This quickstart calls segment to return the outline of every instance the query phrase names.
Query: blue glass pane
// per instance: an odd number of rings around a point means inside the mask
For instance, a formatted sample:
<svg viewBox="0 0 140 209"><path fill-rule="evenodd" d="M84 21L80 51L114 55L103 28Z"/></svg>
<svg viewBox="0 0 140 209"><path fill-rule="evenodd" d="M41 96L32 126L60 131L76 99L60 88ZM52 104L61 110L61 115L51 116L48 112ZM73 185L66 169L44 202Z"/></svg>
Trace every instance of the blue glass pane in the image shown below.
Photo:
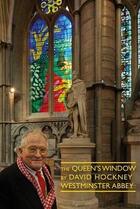
<svg viewBox="0 0 140 209"><path fill-rule="evenodd" d="M55 24L54 29L54 64L53 68L54 74L54 78L53 83L54 87L53 91L54 99L54 111L57 112L62 112L66 110L65 105L65 96L66 92L70 87L72 83L72 25L70 20L67 16L63 15L60 15Z"/></svg>
<svg viewBox="0 0 140 209"><path fill-rule="evenodd" d="M121 85L123 89L122 94L122 103L123 105L130 96L131 96L132 86L131 69L131 56L132 58L131 49L132 51L131 44L132 33L131 24L131 18L130 13L126 7L122 7L124 8L121 11Z"/></svg>

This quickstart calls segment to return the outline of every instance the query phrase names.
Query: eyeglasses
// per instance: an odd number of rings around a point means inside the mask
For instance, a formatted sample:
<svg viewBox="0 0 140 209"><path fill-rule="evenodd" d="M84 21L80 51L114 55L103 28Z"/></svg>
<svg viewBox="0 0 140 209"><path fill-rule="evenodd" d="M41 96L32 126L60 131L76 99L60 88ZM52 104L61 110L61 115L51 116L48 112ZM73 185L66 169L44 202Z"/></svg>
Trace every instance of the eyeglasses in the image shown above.
<svg viewBox="0 0 140 209"><path fill-rule="evenodd" d="M26 149L27 149L29 153L34 154L38 153L37 152L38 150L40 154L46 154L47 152L47 148L45 147L40 147L32 146L30 147L26 147Z"/></svg>

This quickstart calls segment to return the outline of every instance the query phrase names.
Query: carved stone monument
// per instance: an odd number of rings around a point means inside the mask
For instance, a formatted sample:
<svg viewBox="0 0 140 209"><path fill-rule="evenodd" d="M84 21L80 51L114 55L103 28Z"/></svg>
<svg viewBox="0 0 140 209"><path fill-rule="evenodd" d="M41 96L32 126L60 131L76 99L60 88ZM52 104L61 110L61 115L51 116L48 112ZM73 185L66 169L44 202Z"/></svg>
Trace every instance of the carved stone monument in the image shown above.
<svg viewBox="0 0 140 209"><path fill-rule="evenodd" d="M86 102L86 88L85 84L83 80L77 78L75 74L74 73L73 80L73 84L72 86L67 93L66 98L66 105L68 110L70 122L73 129L73 135L71 136L72 138L79 137L87 137L87 119Z"/></svg>
<svg viewBox="0 0 140 209"><path fill-rule="evenodd" d="M135 206L140 207L140 183L139 179L140 173L140 154L140 118L134 119L134 118L128 121L128 122L131 127L128 132L127 141L126 140L127 148L127 155L128 161L135 162L136 162L136 170L133 174L132 178L132 182L135 184L136 188L136 192L130 193L129 192L126 196L126 204L129 206Z"/></svg>
<svg viewBox="0 0 140 209"><path fill-rule="evenodd" d="M62 178L64 174L65 176L64 172L67 168L68 167L65 168L65 163L71 163L71 165L76 162L77 163L82 163L91 162L92 158L93 149L95 148L95 144L90 142L90 138L88 137L87 124L86 100L86 89L85 84L83 80L77 78L76 75L73 75L73 84L72 86L67 93L66 99L69 118L71 126L71 127L73 131L72 135L68 138L64 138L62 143L59 144L59 146L61 154L61 167L64 162L63 169L61 171L61 180ZM68 192L62 192L61 184L60 180L60 184L58 188L57 199L58 209L91 209L95 208L94 209L98 208L98 201L96 197L94 192L82 192L78 191L74 192L66 191ZM81 175L85 173L80 172L80 176ZM68 177L69 175L69 170L67 173ZM76 178L74 183L76 183L77 182Z"/></svg>
<svg viewBox="0 0 140 209"><path fill-rule="evenodd" d="M140 72L138 72L137 80L135 88L128 106L127 109L127 118L128 118L127 122L128 124L127 139L125 143L127 144L127 160L129 161L136 162L136 168L137 168L133 176L132 182L136 185L136 192L132 193L128 193L126 196L126 204L138 207L140 206L140 183L139 179L140 173L140 149Z"/></svg>

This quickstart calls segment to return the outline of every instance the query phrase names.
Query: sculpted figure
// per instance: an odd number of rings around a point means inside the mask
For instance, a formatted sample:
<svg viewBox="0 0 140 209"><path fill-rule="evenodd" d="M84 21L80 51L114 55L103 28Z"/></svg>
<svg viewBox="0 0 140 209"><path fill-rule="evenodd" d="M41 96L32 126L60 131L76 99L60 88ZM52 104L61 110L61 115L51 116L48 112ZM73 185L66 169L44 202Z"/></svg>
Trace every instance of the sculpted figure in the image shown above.
<svg viewBox="0 0 140 209"><path fill-rule="evenodd" d="M74 74L73 77L73 82L72 86L67 93L66 99L66 103L69 114L69 118L73 129L73 135L70 137L76 137L80 136L85 137L87 136L87 120L86 103L86 89L84 81L80 79L78 79L76 74Z"/></svg>

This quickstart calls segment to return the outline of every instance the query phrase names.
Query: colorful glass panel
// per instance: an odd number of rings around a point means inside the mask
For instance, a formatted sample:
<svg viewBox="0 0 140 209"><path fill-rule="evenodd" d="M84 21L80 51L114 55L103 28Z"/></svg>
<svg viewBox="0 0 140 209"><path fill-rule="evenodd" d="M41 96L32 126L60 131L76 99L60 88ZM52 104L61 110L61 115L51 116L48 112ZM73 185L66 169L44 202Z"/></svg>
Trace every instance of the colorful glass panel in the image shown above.
<svg viewBox="0 0 140 209"><path fill-rule="evenodd" d="M60 15L56 21L54 28L54 64L53 68L54 76L53 83L54 87L53 91L54 103L54 111L57 112L62 112L66 110L65 103L65 96L66 92L70 87L72 83L72 25L70 20L67 16L63 15Z"/></svg>
<svg viewBox="0 0 140 209"><path fill-rule="evenodd" d="M138 15L138 69L140 69L140 10L139 8Z"/></svg>
<svg viewBox="0 0 140 209"><path fill-rule="evenodd" d="M41 11L46 14L49 14L57 12L59 9L60 7L61 9L62 1L63 0L39 0Z"/></svg>
<svg viewBox="0 0 140 209"><path fill-rule="evenodd" d="M48 111L48 38L49 36L48 27L43 19L39 18L37 18L32 24L30 28L29 35L29 56L30 76L30 92L31 112L34 113L43 112L42 106L45 96L45 104L46 106L45 111Z"/></svg>
<svg viewBox="0 0 140 209"><path fill-rule="evenodd" d="M131 26L131 18L130 13L126 7L124 6L122 10L121 11L121 87L123 88L122 95L122 99L121 97L122 102L122 106L131 95L132 86L131 71L131 56L132 58L131 49L132 49L131 46L132 31Z"/></svg>

